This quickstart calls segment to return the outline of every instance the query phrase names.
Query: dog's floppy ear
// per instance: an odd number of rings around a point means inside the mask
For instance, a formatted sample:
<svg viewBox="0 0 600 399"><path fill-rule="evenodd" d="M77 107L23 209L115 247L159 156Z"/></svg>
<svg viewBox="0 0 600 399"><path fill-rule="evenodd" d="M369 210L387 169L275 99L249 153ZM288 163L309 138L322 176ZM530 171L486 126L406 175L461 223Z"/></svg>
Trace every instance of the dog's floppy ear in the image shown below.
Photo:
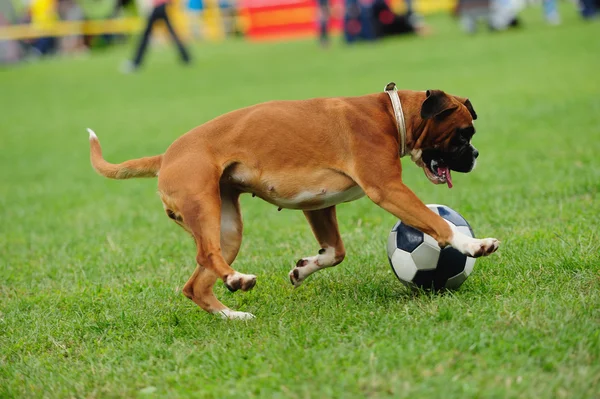
<svg viewBox="0 0 600 399"><path fill-rule="evenodd" d="M467 98L455 96L454 97L467 108L471 115L473 120L475 120L477 119L477 115L469 99Z"/></svg>
<svg viewBox="0 0 600 399"><path fill-rule="evenodd" d="M459 107L453 104L448 96L442 90L427 90L426 94L427 96L421 107L421 116L424 120L434 118L440 120L449 115Z"/></svg>

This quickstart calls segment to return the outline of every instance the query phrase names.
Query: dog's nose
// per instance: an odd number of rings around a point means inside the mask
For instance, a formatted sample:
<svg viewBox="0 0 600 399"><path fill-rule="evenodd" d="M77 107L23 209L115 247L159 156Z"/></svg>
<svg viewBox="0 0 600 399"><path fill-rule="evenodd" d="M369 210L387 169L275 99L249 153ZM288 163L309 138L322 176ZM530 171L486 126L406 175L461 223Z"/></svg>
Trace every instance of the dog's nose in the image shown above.
<svg viewBox="0 0 600 399"><path fill-rule="evenodd" d="M478 158L479 154L479 151L476 149L474 149L473 154L473 156L475 159Z"/></svg>

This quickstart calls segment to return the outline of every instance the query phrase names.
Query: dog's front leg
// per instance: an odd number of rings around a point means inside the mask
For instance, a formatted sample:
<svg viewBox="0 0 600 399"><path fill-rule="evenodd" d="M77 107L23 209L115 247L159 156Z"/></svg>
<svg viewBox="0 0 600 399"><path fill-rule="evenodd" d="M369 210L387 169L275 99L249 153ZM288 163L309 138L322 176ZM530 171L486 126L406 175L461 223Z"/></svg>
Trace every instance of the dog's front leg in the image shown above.
<svg viewBox="0 0 600 399"><path fill-rule="evenodd" d="M469 237L454 229L441 217L429 209L407 186L403 184L398 173L398 176L381 179L377 180L369 178L362 180L361 186L369 198L378 205L398 218L403 222L433 237L442 248L449 245L457 249L464 254L473 257L486 256L496 251L500 242L494 238L477 239Z"/></svg>

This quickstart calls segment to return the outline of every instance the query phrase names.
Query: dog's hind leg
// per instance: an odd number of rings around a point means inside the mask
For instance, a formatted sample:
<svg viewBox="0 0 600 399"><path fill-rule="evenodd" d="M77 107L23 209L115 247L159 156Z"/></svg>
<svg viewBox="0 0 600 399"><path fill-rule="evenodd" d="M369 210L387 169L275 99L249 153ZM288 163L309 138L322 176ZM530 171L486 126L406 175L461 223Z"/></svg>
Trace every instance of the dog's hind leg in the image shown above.
<svg viewBox="0 0 600 399"><path fill-rule="evenodd" d="M303 258L298 261L294 269L290 271L289 276L291 283L296 287L300 286L305 279L313 273L321 269L334 266L342 262L345 256L345 250L342 240L340 236L337 222L335 205L321 210L303 211L321 248L316 256Z"/></svg>
<svg viewBox="0 0 600 399"><path fill-rule="evenodd" d="M220 190L221 206L220 237L221 251L226 262L230 265L233 263L239 251L242 240L243 225L239 201L239 197L240 193L225 186L221 186Z"/></svg>
<svg viewBox="0 0 600 399"><path fill-rule="evenodd" d="M246 319L254 317L249 313L233 311L221 303L214 295L213 286L217 279L221 277L229 291L235 291L239 289L246 291L254 287L256 280L256 276L239 273L230 267L238 252L241 241L242 224L239 209L238 194L226 190L220 191L217 186L212 191L206 186L202 189L202 194L190 198L180 207L184 224L192 234L197 246L197 260L198 266L194 273L185 285L183 291L185 295L208 312L217 313L225 318L234 319Z"/></svg>

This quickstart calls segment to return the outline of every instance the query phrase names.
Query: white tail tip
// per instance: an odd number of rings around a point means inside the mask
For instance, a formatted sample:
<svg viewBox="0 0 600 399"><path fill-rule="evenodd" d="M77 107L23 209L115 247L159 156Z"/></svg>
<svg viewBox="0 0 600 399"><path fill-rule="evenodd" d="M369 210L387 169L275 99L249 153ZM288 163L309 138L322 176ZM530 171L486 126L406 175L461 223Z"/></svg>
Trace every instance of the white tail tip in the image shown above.
<svg viewBox="0 0 600 399"><path fill-rule="evenodd" d="M95 133L92 129L88 128L87 129L87 130L89 134L89 139L91 140L96 139L97 141L97 137Z"/></svg>

